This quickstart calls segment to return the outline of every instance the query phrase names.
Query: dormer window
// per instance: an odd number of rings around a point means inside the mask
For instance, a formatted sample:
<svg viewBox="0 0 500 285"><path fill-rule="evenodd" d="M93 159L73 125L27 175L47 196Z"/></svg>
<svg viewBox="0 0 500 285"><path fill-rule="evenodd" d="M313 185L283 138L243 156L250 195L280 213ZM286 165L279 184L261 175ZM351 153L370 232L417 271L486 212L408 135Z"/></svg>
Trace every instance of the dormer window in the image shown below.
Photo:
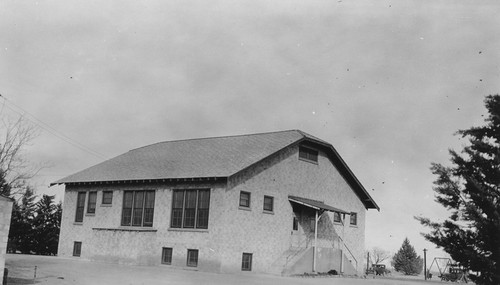
<svg viewBox="0 0 500 285"><path fill-rule="evenodd" d="M317 163L318 161L318 151L313 149L301 146L299 146L299 159L311 162Z"/></svg>

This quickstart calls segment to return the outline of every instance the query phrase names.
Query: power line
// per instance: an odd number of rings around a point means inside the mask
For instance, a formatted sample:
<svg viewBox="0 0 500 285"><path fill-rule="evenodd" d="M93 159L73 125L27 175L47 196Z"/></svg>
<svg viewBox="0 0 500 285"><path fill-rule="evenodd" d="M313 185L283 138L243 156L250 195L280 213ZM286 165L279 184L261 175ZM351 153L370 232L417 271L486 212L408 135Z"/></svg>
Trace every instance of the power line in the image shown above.
<svg viewBox="0 0 500 285"><path fill-rule="evenodd" d="M103 160L107 158L102 154L74 140L60 132L46 123L42 121L30 113L14 103L1 94L0 93L0 97L4 99L4 103L1 110L4 106L8 108L14 112L27 119L34 124L51 134L81 150L86 152Z"/></svg>

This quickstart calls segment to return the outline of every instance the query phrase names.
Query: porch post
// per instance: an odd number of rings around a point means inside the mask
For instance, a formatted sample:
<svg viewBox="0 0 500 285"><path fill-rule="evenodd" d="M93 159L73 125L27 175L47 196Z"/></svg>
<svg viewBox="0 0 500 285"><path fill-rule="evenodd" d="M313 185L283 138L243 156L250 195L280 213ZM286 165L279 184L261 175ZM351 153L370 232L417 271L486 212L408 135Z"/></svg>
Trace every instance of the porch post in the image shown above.
<svg viewBox="0 0 500 285"><path fill-rule="evenodd" d="M316 210L315 213L315 227L314 240L313 257L313 272L316 272L316 267L317 249L317 236L318 218L318 210Z"/></svg>

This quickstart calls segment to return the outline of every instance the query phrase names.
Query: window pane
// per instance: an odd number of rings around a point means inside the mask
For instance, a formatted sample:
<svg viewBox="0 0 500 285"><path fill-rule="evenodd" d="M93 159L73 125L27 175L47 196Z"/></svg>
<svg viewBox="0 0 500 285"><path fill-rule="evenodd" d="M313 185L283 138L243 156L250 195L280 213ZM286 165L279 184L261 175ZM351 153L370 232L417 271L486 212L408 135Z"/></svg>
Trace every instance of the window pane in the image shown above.
<svg viewBox="0 0 500 285"><path fill-rule="evenodd" d="M89 192L89 196L87 209L87 213L95 213L96 206L97 192L92 191L94 192Z"/></svg>
<svg viewBox="0 0 500 285"><path fill-rule="evenodd" d="M243 207L250 207L250 193L241 191L243 192L240 192L240 203L239 205Z"/></svg>
<svg viewBox="0 0 500 285"><path fill-rule="evenodd" d="M148 191L145 193L144 214L144 221L143 226L152 226L153 222L154 211L154 207L155 191Z"/></svg>
<svg viewBox="0 0 500 285"><path fill-rule="evenodd" d="M86 194L86 192L78 192L77 199L77 205L75 218L75 222L83 222L84 209Z"/></svg>
<svg viewBox="0 0 500 285"><path fill-rule="evenodd" d="M132 226L141 226L142 224L143 213L144 193L143 191L137 191L136 193L135 191L134 203L132 223Z"/></svg>
<svg viewBox="0 0 500 285"><path fill-rule="evenodd" d="M173 208L177 208L175 209L181 208L181 209L183 208L184 200L184 191L180 191L176 190L173 194Z"/></svg>
<svg viewBox="0 0 500 285"><path fill-rule="evenodd" d="M196 205L197 191L195 190L189 190L191 191L186 191L185 205L184 212L184 225L182 225L186 228L194 228L195 224Z"/></svg>
<svg viewBox="0 0 500 285"><path fill-rule="evenodd" d="M209 205L210 195L210 191L208 190L199 190L198 193L198 200L197 221L197 228L207 229L208 227Z"/></svg>
<svg viewBox="0 0 500 285"><path fill-rule="evenodd" d="M209 208L210 192L209 190L199 190L198 205L198 209L207 209Z"/></svg>
<svg viewBox="0 0 500 285"><path fill-rule="evenodd" d="M133 191L125 191L124 194L123 206L122 213L122 220L121 225L124 226L130 226L131 224L132 213L133 197Z"/></svg>
<svg viewBox="0 0 500 285"><path fill-rule="evenodd" d="M334 212L334 222L341 222L341 217L339 212Z"/></svg>
<svg viewBox="0 0 500 285"><path fill-rule="evenodd" d="M174 209L172 210L172 214L171 227L174 228L181 228L182 226L182 209Z"/></svg>

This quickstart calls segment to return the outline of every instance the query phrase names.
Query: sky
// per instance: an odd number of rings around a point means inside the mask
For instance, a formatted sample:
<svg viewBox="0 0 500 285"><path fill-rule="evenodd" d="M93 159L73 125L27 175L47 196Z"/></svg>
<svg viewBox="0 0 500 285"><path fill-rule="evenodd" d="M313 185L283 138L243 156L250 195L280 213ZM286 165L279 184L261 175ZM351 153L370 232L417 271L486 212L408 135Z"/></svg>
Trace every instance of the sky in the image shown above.
<svg viewBox="0 0 500 285"><path fill-rule="evenodd" d="M436 178L429 170L432 161L449 165L449 148L459 150L467 142L453 134L458 130L483 124L486 113L483 100L486 95L500 93L500 22L498 1L390 1L386 0L238 1L221 0L149 1L112 0L108 1L3 1L0 5L0 99L1 120L11 120L22 115L37 126L38 135L26 149L25 155L33 164L45 166L34 180L39 194L54 194L62 198L64 187L47 187L51 182L138 147L162 141L299 129L331 143L381 208L367 212L366 248L379 247L395 254L406 236L421 256L424 248L429 249L428 259L446 255L419 234L427 231L412 217L423 216L442 222L448 213L434 201L433 182Z"/></svg>

